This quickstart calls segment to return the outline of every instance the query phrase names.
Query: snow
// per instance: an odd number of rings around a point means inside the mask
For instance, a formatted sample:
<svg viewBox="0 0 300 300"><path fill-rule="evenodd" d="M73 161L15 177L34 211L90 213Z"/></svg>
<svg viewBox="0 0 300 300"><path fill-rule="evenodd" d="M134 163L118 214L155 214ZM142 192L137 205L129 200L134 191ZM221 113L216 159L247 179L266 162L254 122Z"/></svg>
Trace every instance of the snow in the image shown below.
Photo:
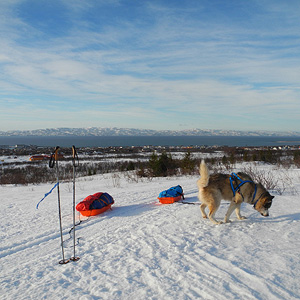
<svg viewBox="0 0 300 300"><path fill-rule="evenodd" d="M17 163L26 162L30 162L30 156L25 156L27 155L21 156L8 156L0 155L0 165L4 163Z"/></svg>
<svg viewBox="0 0 300 300"><path fill-rule="evenodd" d="M197 176L129 180L120 173L100 175L76 179L76 203L80 202L88 195L100 191L109 193L114 197L115 203L110 210L101 215L89 218L80 217L83 222L76 227L76 254L81 260L63 265L58 263L62 258L58 217L57 193L56 189L42 202L37 210L36 205L43 196L53 187L54 183L23 186L6 185L0 187L2 210L0 244L0 299L7 299L145 299L277 299L300 299L300 262L299 257L300 241L299 170L295 169L292 173L297 193L276 195L270 210L270 217L264 218L248 204L242 204L242 214L247 216L247 220L239 221L232 215L232 224L213 225L210 221L201 218L196 185ZM69 232L72 226L72 182L61 182L60 187L65 257L73 256L73 240ZM157 199L159 192L177 184L182 186L186 196L185 200L196 205L177 203L167 205L160 204ZM229 203L223 202L216 216L218 220L223 218ZM76 212L76 223L80 220Z"/></svg>

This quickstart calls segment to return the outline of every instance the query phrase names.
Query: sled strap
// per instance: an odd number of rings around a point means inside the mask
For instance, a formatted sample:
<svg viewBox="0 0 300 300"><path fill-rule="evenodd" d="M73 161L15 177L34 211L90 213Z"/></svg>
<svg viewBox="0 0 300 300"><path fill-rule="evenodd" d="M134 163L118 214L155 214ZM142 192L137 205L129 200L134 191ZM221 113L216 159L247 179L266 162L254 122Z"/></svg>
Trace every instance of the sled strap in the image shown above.
<svg viewBox="0 0 300 300"><path fill-rule="evenodd" d="M183 201L179 201L178 203L192 205L202 205L200 203L192 202Z"/></svg>

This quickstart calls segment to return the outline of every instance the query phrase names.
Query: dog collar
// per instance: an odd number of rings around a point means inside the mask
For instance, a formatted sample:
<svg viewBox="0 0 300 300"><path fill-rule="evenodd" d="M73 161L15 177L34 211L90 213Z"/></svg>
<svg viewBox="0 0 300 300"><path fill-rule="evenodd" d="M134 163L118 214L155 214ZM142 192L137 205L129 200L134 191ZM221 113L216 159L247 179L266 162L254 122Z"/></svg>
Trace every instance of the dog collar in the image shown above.
<svg viewBox="0 0 300 300"><path fill-rule="evenodd" d="M253 205L254 209L257 203L261 197L262 195L254 202L257 190L257 186L255 183L255 189L254 194L252 200L253 203L254 201Z"/></svg>
<svg viewBox="0 0 300 300"><path fill-rule="evenodd" d="M255 207L258 202L262 197L262 196L267 194L267 192L263 192L254 203L253 205L254 209Z"/></svg>

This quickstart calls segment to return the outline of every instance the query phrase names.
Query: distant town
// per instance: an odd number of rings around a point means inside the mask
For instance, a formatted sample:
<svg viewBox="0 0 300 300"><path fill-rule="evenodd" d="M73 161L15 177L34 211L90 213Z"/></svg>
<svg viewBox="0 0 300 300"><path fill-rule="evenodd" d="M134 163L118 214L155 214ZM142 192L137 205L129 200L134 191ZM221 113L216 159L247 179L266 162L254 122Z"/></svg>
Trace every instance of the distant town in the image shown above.
<svg viewBox="0 0 300 300"><path fill-rule="evenodd" d="M293 151L300 149L300 145L298 144L296 145L266 146L240 147L218 146L208 146L204 145L200 146L129 146L121 147L123 146L100 147L79 147L78 151L87 155L93 155L111 153L118 153L127 154L157 152L155 153L170 152L206 152L208 153L218 151L223 152L227 152L233 149L236 150L252 151L256 150ZM48 155L52 153L54 149L53 147L45 147L34 145L19 144L14 146L4 145L0 145L0 155L31 155L29 156L36 155L41 158L42 154L46 160L50 157ZM61 153L68 155L71 155L71 151L70 147L61 147Z"/></svg>

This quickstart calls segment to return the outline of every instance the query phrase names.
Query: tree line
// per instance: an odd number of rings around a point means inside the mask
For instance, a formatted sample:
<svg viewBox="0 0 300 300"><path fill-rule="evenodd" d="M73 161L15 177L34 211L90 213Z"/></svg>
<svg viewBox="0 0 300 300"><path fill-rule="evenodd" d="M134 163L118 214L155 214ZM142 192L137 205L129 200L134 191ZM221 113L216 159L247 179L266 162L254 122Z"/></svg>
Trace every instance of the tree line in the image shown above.
<svg viewBox="0 0 300 300"><path fill-rule="evenodd" d="M198 170L201 158L194 158L193 153L189 151L185 152L183 157L174 159L171 153L165 151L158 153L154 151L148 160L142 160L136 159L120 161L87 161L80 163L76 170L77 176L81 177L114 172L134 171L138 177L162 177L180 175L191 175L198 174ZM231 170L237 162L261 162L269 164L279 164L287 168L293 165L300 168L300 150L293 150L284 151L267 149L253 150L247 150L235 148L224 148L221 156L210 155L206 160L212 170L219 171L224 169ZM29 165L0 165L0 184L35 184L49 182L53 182L57 179L54 169L49 169L45 163L36 162ZM60 175L60 180L71 180L72 176L72 165L70 161L59 165Z"/></svg>

